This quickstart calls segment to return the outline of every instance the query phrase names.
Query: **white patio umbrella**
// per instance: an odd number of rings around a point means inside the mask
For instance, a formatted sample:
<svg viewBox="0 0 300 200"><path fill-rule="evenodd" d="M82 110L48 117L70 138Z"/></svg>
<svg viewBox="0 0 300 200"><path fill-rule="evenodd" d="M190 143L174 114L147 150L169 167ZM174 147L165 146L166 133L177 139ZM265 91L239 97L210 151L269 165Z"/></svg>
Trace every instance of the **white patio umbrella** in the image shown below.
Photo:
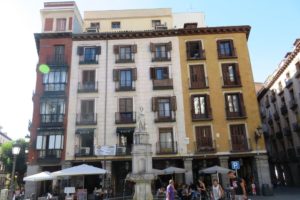
<svg viewBox="0 0 300 200"><path fill-rule="evenodd" d="M162 171L164 171L164 174L179 174L187 172L186 171L186 170L182 168L173 167L169 167L167 168L166 168Z"/></svg>
<svg viewBox="0 0 300 200"><path fill-rule="evenodd" d="M212 174L217 174L218 180L219 182L219 174L226 174L230 171L232 170L226 168L215 165L215 166L207 168L200 170L199 169L199 173Z"/></svg>
<svg viewBox="0 0 300 200"><path fill-rule="evenodd" d="M152 172L153 174L158 175L163 175L164 174L164 170L154 169L153 167Z"/></svg>
<svg viewBox="0 0 300 200"><path fill-rule="evenodd" d="M46 171L42 172L40 172L40 173L24 177L23 180L26 181L31 181L33 182L38 181L53 180L54 178L51 174L50 172Z"/></svg>

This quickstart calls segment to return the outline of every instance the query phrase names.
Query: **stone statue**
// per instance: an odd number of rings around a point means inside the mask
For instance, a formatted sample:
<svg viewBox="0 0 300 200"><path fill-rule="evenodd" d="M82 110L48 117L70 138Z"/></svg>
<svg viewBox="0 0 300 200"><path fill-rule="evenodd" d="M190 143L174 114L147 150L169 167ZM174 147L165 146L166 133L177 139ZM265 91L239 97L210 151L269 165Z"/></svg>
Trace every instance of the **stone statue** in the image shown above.
<svg viewBox="0 0 300 200"><path fill-rule="evenodd" d="M140 107L140 109L138 117L138 129L141 133L142 132L146 130L145 118L143 110L143 107Z"/></svg>

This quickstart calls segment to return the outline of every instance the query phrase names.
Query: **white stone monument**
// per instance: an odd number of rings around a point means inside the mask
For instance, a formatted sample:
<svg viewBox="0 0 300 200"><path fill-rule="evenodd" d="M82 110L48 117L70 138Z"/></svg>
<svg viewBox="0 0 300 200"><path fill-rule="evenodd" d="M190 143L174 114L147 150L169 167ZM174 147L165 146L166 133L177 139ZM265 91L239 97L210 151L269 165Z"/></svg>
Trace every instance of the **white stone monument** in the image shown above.
<svg viewBox="0 0 300 200"><path fill-rule="evenodd" d="M151 190L151 182L154 178L154 175L152 171L152 146L149 142L149 135L146 129L145 118L142 106L140 108L138 118L138 122L136 130L134 134L134 142L132 152L132 173L126 178L129 180L135 182L135 192L132 200L152 200L153 198Z"/></svg>

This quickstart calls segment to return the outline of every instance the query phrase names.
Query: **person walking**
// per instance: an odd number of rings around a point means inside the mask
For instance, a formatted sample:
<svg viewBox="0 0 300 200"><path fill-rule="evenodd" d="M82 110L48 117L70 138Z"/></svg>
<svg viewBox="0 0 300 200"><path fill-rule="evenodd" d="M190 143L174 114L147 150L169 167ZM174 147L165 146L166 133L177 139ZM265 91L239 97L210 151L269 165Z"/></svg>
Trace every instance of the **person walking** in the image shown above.
<svg viewBox="0 0 300 200"><path fill-rule="evenodd" d="M221 200L224 196L224 191L222 187L219 183L217 179L214 179L213 182L211 195L211 199L214 200Z"/></svg>
<svg viewBox="0 0 300 200"><path fill-rule="evenodd" d="M171 178L171 180L169 180L169 185L167 186L166 195L166 200L174 200L175 198L175 193L176 191L174 186L174 182Z"/></svg>
<svg viewBox="0 0 300 200"><path fill-rule="evenodd" d="M244 181L241 178L237 177L233 171L229 171L228 174L227 174L230 180L230 185L231 187L234 191L234 199L237 200L247 200L247 195Z"/></svg>

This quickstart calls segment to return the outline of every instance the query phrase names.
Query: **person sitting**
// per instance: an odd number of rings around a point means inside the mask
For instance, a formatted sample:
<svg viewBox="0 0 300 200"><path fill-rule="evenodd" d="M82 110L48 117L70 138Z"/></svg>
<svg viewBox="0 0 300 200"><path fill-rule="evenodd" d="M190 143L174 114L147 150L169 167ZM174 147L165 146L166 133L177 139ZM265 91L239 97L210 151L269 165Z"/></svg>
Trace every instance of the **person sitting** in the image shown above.
<svg viewBox="0 0 300 200"><path fill-rule="evenodd" d="M184 200L189 200L191 196L191 192L188 185L184 185L182 193L183 199Z"/></svg>
<svg viewBox="0 0 300 200"><path fill-rule="evenodd" d="M165 196L165 189L163 186L159 188L158 189L156 193L156 197L159 198L164 198Z"/></svg>

